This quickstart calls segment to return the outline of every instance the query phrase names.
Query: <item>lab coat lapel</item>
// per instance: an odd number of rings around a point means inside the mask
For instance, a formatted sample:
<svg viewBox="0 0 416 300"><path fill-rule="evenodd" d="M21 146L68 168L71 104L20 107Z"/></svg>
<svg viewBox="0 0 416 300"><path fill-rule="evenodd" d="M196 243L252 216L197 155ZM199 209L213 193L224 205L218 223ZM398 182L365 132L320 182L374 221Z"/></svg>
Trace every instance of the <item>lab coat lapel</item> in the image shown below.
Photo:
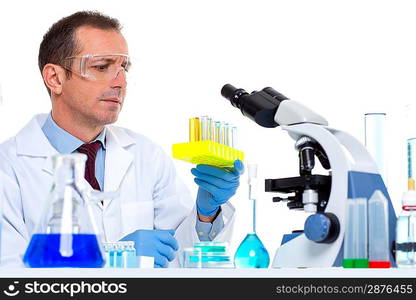
<svg viewBox="0 0 416 300"><path fill-rule="evenodd" d="M124 148L135 143L135 141L123 130L119 128L109 126L108 128L107 126L106 141L105 174L104 179L104 191L117 191L120 187L121 183L133 161L133 154Z"/></svg>
<svg viewBox="0 0 416 300"><path fill-rule="evenodd" d="M106 135L106 153L105 164L104 191L117 191L131 164L134 156L126 148L135 143L134 139L127 134L123 129L114 127L108 125ZM52 157L59 153L49 142L42 130L42 127L47 118L47 114L40 114L33 117L31 121L16 135L17 154L22 155L36 157L43 157L45 159L42 170L53 176L53 166Z"/></svg>
<svg viewBox="0 0 416 300"><path fill-rule="evenodd" d="M46 120L48 114L39 114L34 116L30 122L16 135L16 140L17 154L20 155L36 157L45 157L45 162L42 169L46 172L53 175L52 156L58 154L57 150L51 145L43 132L41 128Z"/></svg>

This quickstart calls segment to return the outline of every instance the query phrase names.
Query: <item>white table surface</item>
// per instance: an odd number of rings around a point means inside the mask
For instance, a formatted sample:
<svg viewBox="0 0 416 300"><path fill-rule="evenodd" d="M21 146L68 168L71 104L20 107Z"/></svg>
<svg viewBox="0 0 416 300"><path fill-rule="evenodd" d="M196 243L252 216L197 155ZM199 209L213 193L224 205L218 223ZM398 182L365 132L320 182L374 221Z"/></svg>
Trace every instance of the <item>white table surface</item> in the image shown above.
<svg viewBox="0 0 416 300"><path fill-rule="evenodd" d="M6 268L4 267L0 269L0 278L100 278L211 278L221 277L228 278L310 278L329 277L336 278L416 278L416 269L399 269L395 268L387 269L355 269L333 268L306 268L258 269L173 269L140 269L102 268L98 269L86 268L50 268L46 269L30 268Z"/></svg>

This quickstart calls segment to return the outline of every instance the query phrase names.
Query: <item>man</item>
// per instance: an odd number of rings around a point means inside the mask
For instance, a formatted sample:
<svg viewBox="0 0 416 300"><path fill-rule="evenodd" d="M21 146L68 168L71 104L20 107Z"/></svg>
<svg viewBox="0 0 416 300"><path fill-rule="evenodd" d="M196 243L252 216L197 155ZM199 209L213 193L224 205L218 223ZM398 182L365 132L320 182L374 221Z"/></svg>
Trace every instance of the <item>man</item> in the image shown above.
<svg viewBox="0 0 416 300"><path fill-rule="evenodd" d="M126 129L107 125L117 121L126 94L127 72L130 64L127 43L120 31L119 21L96 12L79 12L60 20L51 27L44 37L39 49L39 67L52 102L51 114L37 115L14 137L0 145L0 168L9 178L8 183L4 188L3 229L1 246L2 264L7 265L21 264L21 258L32 235L53 182L52 156L59 153L64 154L81 152L87 155L85 178L94 190L119 191L119 197L107 200L95 208L94 215L105 241L134 240L138 255L154 257L156 267L178 266L177 253L178 249L192 246L194 242L201 240L212 240L225 241L230 239L234 208L227 201L236 191L243 168L241 161L236 161L234 167L230 170L199 164L192 172L199 187L196 203L192 200L185 186L180 182L170 158L155 144L141 135Z"/></svg>

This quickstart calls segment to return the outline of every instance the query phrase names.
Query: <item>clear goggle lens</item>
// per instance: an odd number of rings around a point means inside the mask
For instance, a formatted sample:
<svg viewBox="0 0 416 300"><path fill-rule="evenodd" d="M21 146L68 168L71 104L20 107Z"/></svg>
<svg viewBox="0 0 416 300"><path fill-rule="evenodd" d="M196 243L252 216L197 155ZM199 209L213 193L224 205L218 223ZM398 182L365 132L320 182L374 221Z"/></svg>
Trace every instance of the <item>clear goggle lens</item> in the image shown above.
<svg viewBox="0 0 416 300"><path fill-rule="evenodd" d="M94 80L110 80L114 79L118 76L120 72L127 72L130 65L129 56L124 54L87 54L85 55L66 58L73 60L72 69L71 71L77 73L83 77L88 78Z"/></svg>

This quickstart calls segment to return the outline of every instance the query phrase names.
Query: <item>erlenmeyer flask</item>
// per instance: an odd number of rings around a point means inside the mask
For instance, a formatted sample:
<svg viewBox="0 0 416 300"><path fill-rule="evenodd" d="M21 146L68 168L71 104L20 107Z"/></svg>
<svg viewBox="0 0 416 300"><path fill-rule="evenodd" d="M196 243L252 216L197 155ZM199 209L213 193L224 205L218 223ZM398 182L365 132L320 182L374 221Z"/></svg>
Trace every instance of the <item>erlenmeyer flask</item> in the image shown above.
<svg viewBox="0 0 416 300"><path fill-rule="evenodd" d="M91 189L84 180L84 175L86 156L82 154L69 154L67 155L57 155L53 157L54 171L54 182L51 191L47 200L40 220L23 257L23 261L27 267L86 267L91 268L104 266L103 252L92 212L92 206L98 204L88 198L91 193Z"/></svg>
<svg viewBox="0 0 416 300"><path fill-rule="evenodd" d="M270 260L269 255L265 247L259 238L256 233L256 198L255 194L257 173L257 165L252 165L248 164L248 174L249 200L253 201L252 218L252 231L248 233L244 239L239 246L235 254L234 259L234 263L236 268L267 268L269 264Z"/></svg>

